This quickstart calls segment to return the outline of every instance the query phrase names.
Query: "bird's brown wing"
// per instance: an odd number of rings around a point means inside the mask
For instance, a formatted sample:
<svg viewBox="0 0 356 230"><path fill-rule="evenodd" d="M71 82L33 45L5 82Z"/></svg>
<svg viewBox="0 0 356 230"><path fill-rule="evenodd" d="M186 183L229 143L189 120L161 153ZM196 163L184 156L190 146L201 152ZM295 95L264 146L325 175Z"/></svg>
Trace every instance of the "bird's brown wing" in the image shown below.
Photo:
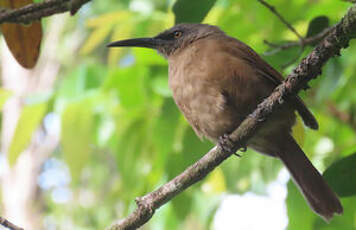
<svg viewBox="0 0 356 230"><path fill-rule="evenodd" d="M232 43L233 42L239 43L239 45L232 46L242 50L238 53L240 53L243 59L255 67L257 67L257 73L261 76L269 80L275 84L275 86L279 85L283 80L283 78L279 72L277 71L266 62L253 50L245 44L237 40L233 39ZM294 108L296 109L301 116L305 125L313 129L318 129L318 123L316 119L306 106L300 97L297 95L288 99L288 101L292 103Z"/></svg>

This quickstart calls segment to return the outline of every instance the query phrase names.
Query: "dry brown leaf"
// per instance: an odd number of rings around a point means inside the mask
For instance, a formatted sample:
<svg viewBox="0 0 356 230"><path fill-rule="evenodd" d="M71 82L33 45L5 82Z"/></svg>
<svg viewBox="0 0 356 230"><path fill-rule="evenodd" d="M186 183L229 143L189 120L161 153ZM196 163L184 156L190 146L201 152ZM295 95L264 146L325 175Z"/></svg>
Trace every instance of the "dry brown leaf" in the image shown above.
<svg viewBox="0 0 356 230"><path fill-rule="evenodd" d="M39 56L41 40L42 40L42 27L40 21L36 21L31 23L30 25L22 25L18 24L6 23L2 24L0 28L5 38L5 40L11 52L20 65L26 68L33 68L37 62ZM0 0L0 6L3 7L13 9L17 8L33 3L33 0Z"/></svg>

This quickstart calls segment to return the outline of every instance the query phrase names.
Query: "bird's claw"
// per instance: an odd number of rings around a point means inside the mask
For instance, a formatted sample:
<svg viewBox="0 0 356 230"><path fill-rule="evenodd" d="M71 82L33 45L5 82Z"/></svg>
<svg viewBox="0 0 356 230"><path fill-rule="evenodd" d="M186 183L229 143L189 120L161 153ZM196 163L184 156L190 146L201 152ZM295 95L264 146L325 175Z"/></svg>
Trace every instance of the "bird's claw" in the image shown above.
<svg viewBox="0 0 356 230"><path fill-rule="evenodd" d="M240 155L235 152L238 150L234 144L234 142L230 139L229 135L225 134L223 134L223 135L219 137L219 142L218 142L221 149L225 152L231 153L235 155L240 157Z"/></svg>
<svg viewBox="0 0 356 230"><path fill-rule="evenodd" d="M236 156L238 157L241 157L241 155L237 153L232 154Z"/></svg>
<svg viewBox="0 0 356 230"><path fill-rule="evenodd" d="M246 152L247 150L247 146L245 145L239 150L242 152Z"/></svg>

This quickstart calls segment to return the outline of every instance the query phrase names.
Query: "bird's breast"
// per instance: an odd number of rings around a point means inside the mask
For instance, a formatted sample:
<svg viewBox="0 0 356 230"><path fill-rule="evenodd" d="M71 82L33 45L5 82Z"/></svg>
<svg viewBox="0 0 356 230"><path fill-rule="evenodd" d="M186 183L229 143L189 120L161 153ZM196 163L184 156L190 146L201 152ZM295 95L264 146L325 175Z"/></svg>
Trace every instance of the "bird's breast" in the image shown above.
<svg viewBox="0 0 356 230"><path fill-rule="evenodd" d="M198 136L204 136L214 141L216 141L218 137L225 133L233 127L233 119L229 117L226 105L226 101L219 88L211 82L206 79L204 75L204 69L200 69L198 66L194 66L184 60L177 65L170 63L169 68L169 85L172 91L174 100L188 121L194 129Z"/></svg>

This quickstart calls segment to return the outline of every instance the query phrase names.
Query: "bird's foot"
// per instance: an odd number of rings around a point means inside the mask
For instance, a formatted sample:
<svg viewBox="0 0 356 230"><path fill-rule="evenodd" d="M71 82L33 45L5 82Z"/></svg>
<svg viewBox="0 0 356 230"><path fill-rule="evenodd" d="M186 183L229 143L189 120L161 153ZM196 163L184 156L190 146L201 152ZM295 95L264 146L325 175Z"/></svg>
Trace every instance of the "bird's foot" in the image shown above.
<svg viewBox="0 0 356 230"><path fill-rule="evenodd" d="M218 143L221 149L225 152L231 153L239 157L241 157L242 156L236 153L237 149L238 151L238 147L236 147L234 143L231 139L228 134L223 134L223 135L219 137L219 139ZM246 147L243 147L244 151L246 151Z"/></svg>

